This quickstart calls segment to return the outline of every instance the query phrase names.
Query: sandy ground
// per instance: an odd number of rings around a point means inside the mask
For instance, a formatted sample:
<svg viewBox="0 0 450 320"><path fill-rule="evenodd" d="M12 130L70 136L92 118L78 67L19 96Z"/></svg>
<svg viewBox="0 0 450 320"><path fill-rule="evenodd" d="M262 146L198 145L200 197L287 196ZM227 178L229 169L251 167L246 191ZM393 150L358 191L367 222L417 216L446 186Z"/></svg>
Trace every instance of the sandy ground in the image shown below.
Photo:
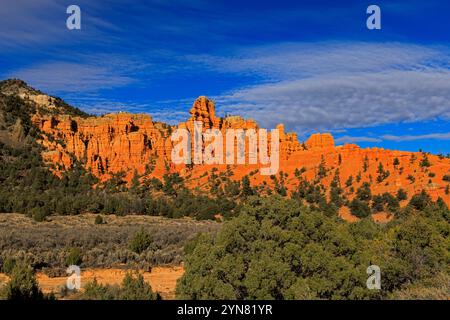
<svg viewBox="0 0 450 320"><path fill-rule="evenodd" d="M380 223L386 223L390 221L394 218L393 214L391 214L387 212L379 212L377 213L371 214L371 217L375 222ZM348 222L354 222L359 221L359 218L351 214L350 210L348 207L344 206L339 209L339 214L338 212L339 217L343 219Z"/></svg>
<svg viewBox="0 0 450 320"><path fill-rule="evenodd" d="M372 217L375 222L382 223L386 223L392 220L394 215L387 212L379 212L377 213L372 214Z"/></svg>
<svg viewBox="0 0 450 320"><path fill-rule="evenodd" d="M354 216L350 213L350 209L348 207L344 206L340 208L339 211L338 215L343 219L348 222L355 222L359 220L360 219L355 216Z"/></svg>
<svg viewBox="0 0 450 320"><path fill-rule="evenodd" d="M175 293L176 281L183 275L184 271L183 266L178 266L174 267L154 267L151 272L143 272L143 275L146 282L149 282L153 290L161 294L163 299L175 299ZM87 283L94 280L95 277L99 283L106 284L120 284L128 270L118 269L87 269L81 272L81 284L82 288ZM42 273L37 273L37 279L40 286L44 293L55 292L59 292L59 287L64 285L67 281L67 277L57 277L51 278ZM3 274L0 274L0 283L7 281L7 276Z"/></svg>
<svg viewBox="0 0 450 320"><path fill-rule="evenodd" d="M4 274L0 273L0 288L9 280L7 276Z"/></svg>

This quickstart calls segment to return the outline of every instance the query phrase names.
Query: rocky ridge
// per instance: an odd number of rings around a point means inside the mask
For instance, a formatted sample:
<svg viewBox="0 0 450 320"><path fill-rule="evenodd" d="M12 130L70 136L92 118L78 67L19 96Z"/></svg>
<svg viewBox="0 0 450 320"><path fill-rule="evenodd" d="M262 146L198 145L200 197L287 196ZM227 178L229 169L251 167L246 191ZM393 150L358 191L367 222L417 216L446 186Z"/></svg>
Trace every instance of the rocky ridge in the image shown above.
<svg viewBox="0 0 450 320"><path fill-rule="evenodd" d="M217 129L224 133L226 129L258 129L258 125L253 119L245 119L239 116L216 117L214 102L203 95L195 101L190 111L191 117L185 122L172 126L153 120L150 115L124 113L110 114L98 117L86 115L77 109L70 109L58 99L47 96L33 89L25 90L20 82L2 86L1 94L14 94L38 107L32 118L33 124L44 133L40 142L45 146L44 159L49 163L53 164L55 173L71 168L75 158L95 175L104 180L109 179L113 173L124 172L129 181L137 171L141 178L152 177L162 178L163 174L177 172L186 177L191 187L204 187L207 180L205 173L210 171L214 166L219 171L232 170L232 179L239 179L248 174L252 185L264 184L270 186L274 183L271 177L254 174L262 165L214 165L174 165L170 160L171 151L174 145L170 138L173 131L178 128L185 128L192 132L194 121L201 121L204 129ZM445 191L449 183L442 178L450 173L450 159L425 153L390 150L379 148L361 148L354 144L336 146L332 135L328 133L315 133L302 143L298 139L296 133L285 133L283 125L277 125L280 132L280 172L286 175L285 182L288 190L293 190L298 184L296 173L301 169L301 178L311 181L316 179L322 166L326 172L320 183L329 188L335 174L339 176L344 193L351 199L354 191L365 182L371 182L373 195L385 192L395 193L400 188L405 189L410 195L425 190L435 199L440 196L449 205L450 197ZM378 181L380 164L390 174ZM420 165L425 157L429 161L429 166ZM344 184L351 176L353 181L351 185Z"/></svg>

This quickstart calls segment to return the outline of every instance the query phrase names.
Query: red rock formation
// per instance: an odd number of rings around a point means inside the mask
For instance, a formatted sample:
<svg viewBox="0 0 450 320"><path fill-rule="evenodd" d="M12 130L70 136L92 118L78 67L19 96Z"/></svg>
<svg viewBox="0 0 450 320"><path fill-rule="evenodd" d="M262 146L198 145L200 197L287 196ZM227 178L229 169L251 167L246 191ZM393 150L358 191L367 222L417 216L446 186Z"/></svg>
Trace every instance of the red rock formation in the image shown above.
<svg viewBox="0 0 450 320"><path fill-rule="evenodd" d="M150 116L142 114L135 115L126 113L119 113L99 117L83 118L66 116L48 117L35 116L32 121L44 132L52 136L57 141L62 141L62 145L48 140L44 142L49 150L44 157L68 169L72 164L71 154L80 161L96 175L100 177L122 171L128 172L136 170L141 174L145 173L146 165L151 164L151 159L169 160L171 146L168 145L169 127L161 123L153 122Z"/></svg>
<svg viewBox="0 0 450 320"><path fill-rule="evenodd" d="M204 173L215 167L220 171L225 171L228 165L195 165L192 169L182 165L172 165L170 160L173 144L170 138L170 133L177 128L187 128L192 132L194 121L202 121L204 130L214 128L221 130L225 137L225 130L229 128L240 129L258 129L257 123L250 119L246 120L238 116L233 116L224 118L216 117L214 103L205 97L199 97L192 106L190 119L175 128L152 120L149 115L123 113L107 115L102 117L81 118L68 116L49 116L35 115L33 121L45 134L42 142L47 149L43 158L56 165L56 171L71 168L75 157L96 175L105 180L113 173L124 171L130 180L135 169L141 175L160 177L168 171L177 171L192 178L187 183L193 187L204 186L205 180ZM332 135L327 133L315 133L304 143L306 150L299 141L295 133L285 133L283 125L279 125L280 135L280 170L287 174L286 184L289 190L296 189L298 181L294 174L295 170L303 167L307 170L301 176L309 181L315 179L321 162L325 163L328 175L320 182L328 188L338 168L341 184L348 199L352 199L355 193L351 189L356 190L363 182L370 181L373 194L387 192L394 193L400 188L405 189L410 196L424 189L428 191L434 199L441 197L450 205L450 196L444 192L448 183L442 180L443 176L450 173L450 160L431 155L427 156L432 164L430 168L423 168L419 164L423 154L388 150L378 148L362 149L352 143L336 147ZM233 178L239 179L263 165L232 165ZM255 185L265 182L268 186L274 184L269 176L252 175L251 183ZM379 163L391 174L381 182L377 181ZM345 182L351 175L354 181L351 187L345 186ZM399 159L400 165L392 165L395 158ZM415 177L414 183L408 179L409 174ZM364 171L364 163L368 167ZM356 181L359 175L361 179Z"/></svg>
<svg viewBox="0 0 450 320"><path fill-rule="evenodd" d="M220 119L215 117L215 107L214 102L210 100L204 96L200 96L194 103L190 111L191 117L186 124L188 128L192 130L194 121L198 121L203 123L203 127L206 129L219 128L220 124Z"/></svg>
<svg viewBox="0 0 450 320"><path fill-rule="evenodd" d="M330 149L334 148L334 139L332 135L328 133L315 133L317 134L312 134L309 139L305 142L305 144L308 150L313 150Z"/></svg>

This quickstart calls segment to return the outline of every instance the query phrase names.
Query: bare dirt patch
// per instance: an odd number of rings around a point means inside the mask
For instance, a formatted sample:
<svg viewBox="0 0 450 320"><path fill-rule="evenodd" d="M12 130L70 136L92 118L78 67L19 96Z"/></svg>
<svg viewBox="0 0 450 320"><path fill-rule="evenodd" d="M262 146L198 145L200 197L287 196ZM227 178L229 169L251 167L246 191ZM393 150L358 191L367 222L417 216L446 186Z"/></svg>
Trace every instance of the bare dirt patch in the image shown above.
<svg viewBox="0 0 450 320"><path fill-rule="evenodd" d="M348 222L354 222L359 221L359 218L351 214L350 209L346 206L342 206L339 210L339 217Z"/></svg>
<svg viewBox="0 0 450 320"><path fill-rule="evenodd" d="M375 222L380 223L386 223L391 221L394 217L394 215L388 212L380 212L372 214L372 218Z"/></svg>
<svg viewBox="0 0 450 320"><path fill-rule="evenodd" d="M150 284L153 290L161 295L163 299L175 299L175 289L177 280L183 275L184 271L183 266L174 266L172 267L156 267L152 268L151 272L140 272L143 276L145 281ZM84 286L95 279L101 284L120 285L128 270L122 269L88 269L81 272L81 290L83 290ZM39 285L44 293L48 293L52 292L57 293L66 283L68 277L50 277L41 272L36 275ZM0 273L0 287L10 279L5 275Z"/></svg>

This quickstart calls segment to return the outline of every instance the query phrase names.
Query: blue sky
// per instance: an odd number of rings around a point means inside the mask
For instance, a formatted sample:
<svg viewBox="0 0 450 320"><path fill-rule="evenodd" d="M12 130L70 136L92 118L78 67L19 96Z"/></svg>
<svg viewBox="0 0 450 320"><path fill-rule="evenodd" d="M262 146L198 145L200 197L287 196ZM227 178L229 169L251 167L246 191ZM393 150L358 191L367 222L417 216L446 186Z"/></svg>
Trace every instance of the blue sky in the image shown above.
<svg viewBox="0 0 450 320"><path fill-rule="evenodd" d="M18 77L44 92L58 96L88 112L99 114L124 110L150 113L156 119L173 123L185 120L195 97L205 94L215 100L218 114L237 114L257 120L264 127L269 128L284 122L287 129L298 132L301 141L314 132L332 132L338 143L353 142L363 147L370 146L416 151L420 149L436 153L450 153L450 23L448 17L449 1L316 1L256 1L174 0L136 1L114 0L108 1L14 0L0 0L0 78ZM66 8L71 4L80 5L82 15L82 29L70 31L66 27ZM382 30L366 29L366 9L372 3L381 7Z"/></svg>

